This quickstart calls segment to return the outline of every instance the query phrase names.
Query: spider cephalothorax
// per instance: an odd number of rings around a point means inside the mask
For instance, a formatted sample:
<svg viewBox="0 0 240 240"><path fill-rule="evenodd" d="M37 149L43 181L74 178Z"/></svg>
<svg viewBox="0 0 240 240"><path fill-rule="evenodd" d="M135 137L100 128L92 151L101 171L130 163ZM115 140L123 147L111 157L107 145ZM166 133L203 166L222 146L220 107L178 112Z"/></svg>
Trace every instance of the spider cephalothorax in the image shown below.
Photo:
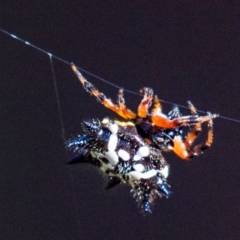
<svg viewBox="0 0 240 240"><path fill-rule="evenodd" d="M85 121L81 124L84 134L67 142L67 147L72 149L79 154L70 163L85 162L90 163L100 168L109 178L109 183L108 188L116 185L120 183L125 183L131 187L133 194L144 213L151 212L151 208L157 196L164 196L168 197L170 194L170 187L166 181L168 174L169 167L162 154L162 151L172 151L181 158L187 160L197 156L210 147L213 141L213 119L219 115L209 113L205 116L199 116L195 108L191 102L187 102L191 113L189 116L182 116L177 107L170 111L168 115L164 115L161 110L161 105L157 96L153 96L153 89L144 87L142 91L143 97L136 114L126 107L122 88L119 92L117 100L117 104L115 104L83 77L74 64L72 68L77 75L85 90L96 97L104 106L113 111L127 121L121 121L106 119L101 121L97 119ZM207 122L208 126L207 140L201 144L193 146L193 143L201 129L202 123ZM184 138L183 129L190 126L193 127ZM153 101L153 107L150 113L149 110Z"/></svg>

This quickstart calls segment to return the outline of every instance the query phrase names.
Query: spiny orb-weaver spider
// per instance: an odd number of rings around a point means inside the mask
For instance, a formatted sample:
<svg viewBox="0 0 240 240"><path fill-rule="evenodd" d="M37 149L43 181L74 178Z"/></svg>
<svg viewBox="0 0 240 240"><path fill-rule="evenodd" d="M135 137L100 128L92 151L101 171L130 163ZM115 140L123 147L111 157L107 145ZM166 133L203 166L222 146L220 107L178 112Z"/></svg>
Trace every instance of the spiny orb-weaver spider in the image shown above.
<svg viewBox="0 0 240 240"><path fill-rule="evenodd" d="M182 116L176 106L167 116L162 113L161 105L157 95L153 96L153 89L145 87L142 91L143 97L136 114L126 107L122 89L118 92L117 104L115 104L102 93L97 90L94 85L87 81L78 70L76 66L72 63L72 68L86 91L93 95L107 108L113 111L126 120L124 121L111 120L107 118L102 120L94 119L82 122L82 127L84 134L68 141L66 146L79 154L69 162L71 163L86 162L99 167L102 171L108 175L109 181L108 188L112 187L120 183L128 184L132 189L133 194L141 209L144 214L151 212L151 208L157 196L163 196L167 197L171 195L170 187L166 181L168 176L169 166L162 155L162 151L173 151L176 155L185 160L188 160L199 155L205 150L211 146L213 141L213 119L219 115L209 113L205 116L198 116L196 109L190 101L188 103L191 115L187 116ZM204 143L193 146L193 143L201 129L203 122L207 122L208 128L207 138ZM183 139L183 127L193 126L193 128ZM151 112L148 111L153 101L153 107Z"/></svg>

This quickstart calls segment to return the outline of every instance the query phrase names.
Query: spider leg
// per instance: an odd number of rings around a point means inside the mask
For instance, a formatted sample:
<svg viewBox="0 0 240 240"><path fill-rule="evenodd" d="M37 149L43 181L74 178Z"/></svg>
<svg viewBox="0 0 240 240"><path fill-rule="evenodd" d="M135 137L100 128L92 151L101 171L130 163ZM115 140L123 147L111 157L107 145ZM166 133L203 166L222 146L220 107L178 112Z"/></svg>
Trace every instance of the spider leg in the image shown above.
<svg viewBox="0 0 240 240"><path fill-rule="evenodd" d="M153 99L153 106L152 115L160 115L162 112L162 106L157 95L155 95Z"/></svg>
<svg viewBox="0 0 240 240"><path fill-rule="evenodd" d="M122 89L120 89L117 96L117 102L120 109L125 109L126 108L124 96L124 90Z"/></svg>
<svg viewBox="0 0 240 240"><path fill-rule="evenodd" d="M204 151L210 147L211 147L211 146L213 142L213 121L211 118L208 122L208 130L207 141L206 139L205 143L196 145L190 153L189 156L189 158L193 158L203 153L203 151ZM210 116L210 113L209 114Z"/></svg>
<svg viewBox="0 0 240 240"><path fill-rule="evenodd" d="M166 116L160 113L154 114L152 114L151 119L154 124L159 127L164 128L173 128L190 125L192 124L197 125L198 129L203 122L207 122L214 118L218 117L220 115L216 114L204 116L198 116L196 109L193 104L189 101L188 103L190 111L191 111L192 115L188 116L184 116L175 118L174 119L170 119Z"/></svg>
<svg viewBox="0 0 240 240"><path fill-rule="evenodd" d="M212 121L214 115L211 115L209 112L208 114L210 118L208 122L208 132L207 139L204 143L196 145L193 149L190 149L192 145L193 142L197 136L197 135L201 130L201 124L197 123L195 126L193 131L189 133L184 143L183 144L182 140L180 136L178 136L173 139L174 147L173 145L173 150L177 156L178 155L181 158L185 160L189 160L190 159L198 156L203 153L203 151L207 149L212 145L213 139L213 119Z"/></svg>
<svg viewBox="0 0 240 240"><path fill-rule="evenodd" d="M186 149L190 149L191 146L198 135L202 130L202 128L201 123L196 123L194 126L193 130L189 132L184 142L184 144L186 148ZM188 102L188 106L190 110L192 115L194 116L198 116L197 111L194 105L189 101Z"/></svg>
<svg viewBox="0 0 240 240"><path fill-rule="evenodd" d="M188 149L189 149L194 141L197 137L198 135L202 130L201 123L197 123L197 125L196 123L192 131L189 132L184 142L184 144L187 150Z"/></svg>
<svg viewBox="0 0 240 240"><path fill-rule="evenodd" d="M180 112L178 107L177 106L173 106L175 107L169 112L167 116L168 116L169 119L172 119L181 117L182 115Z"/></svg>
<svg viewBox="0 0 240 240"><path fill-rule="evenodd" d="M125 103L124 94L124 90L122 89L120 89L117 96L117 102L119 109L123 112L121 113L125 116L128 116L130 117L126 119L133 119L131 115L129 116L129 112L130 110L126 107Z"/></svg>
<svg viewBox="0 0 240 240"><path fill-rule="evenodd" d="M143 118L147 117L148 113L148 110L152 103L153 95L153 90L150 88L144 87L146 88L144 88L139 92L143 93L143 98L140 104L139 103L138 112L138 117Z"/></svg>
<svg viewBox="0 0 240 240"><path fill-rule="evenodd" d="M82 84L85 90L96 97L97 100L99 101L107 108L118 114L120 116L124 118L124 119L128 119L128 120L136 118L136 114L129 109L125 107L124 109L121 109L121 106L118 106L116 105L102 93L98 91L94 85L86 80L78 70L76 66L73 64L71 65L72 69L77 76L79 80Z"/></svg>

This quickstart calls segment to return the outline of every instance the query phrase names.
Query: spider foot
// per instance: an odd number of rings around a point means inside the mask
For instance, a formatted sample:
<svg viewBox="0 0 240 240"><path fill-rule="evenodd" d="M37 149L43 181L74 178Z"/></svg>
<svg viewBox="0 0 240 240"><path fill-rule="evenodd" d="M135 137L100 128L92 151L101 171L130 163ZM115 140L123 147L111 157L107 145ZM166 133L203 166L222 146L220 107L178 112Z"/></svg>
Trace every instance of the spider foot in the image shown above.
<svg viewBox="0 0 240 240"><path fill-rule="evenodd" d="M149 107L151 106L153 97L153 90L150 88L149 88L146 87L141 90L140 91L141 94L143 94L143 98L138 108L138 117L145 118L147 116Z"/></svg>
<svg viewBox="0 0 240 240"><path fill-rule="evenodd" d="M212 126L213 125L213 121L212 120L220 116L218 115L220 114L213 114L209 112L207 112L207 116L204 116L200 117L200 123L208 122L208 125Z"/></svg>
<svg viewBox="0 0 240 240"><path fill-rule="evenodd" d="M175 118L179 118L183 115L180 113L179 107L178 109L178 106L174 106L174 107L168 114L168 119L171 120Z"/></svg>
<svg viewBox="0 0 240 240"><path fill-rule="evenodd" d="M198 115L197 112L196 108L195 107L192 103L191 101L187 101L188 106L190 110L191 114L195 116Z"/></svg>

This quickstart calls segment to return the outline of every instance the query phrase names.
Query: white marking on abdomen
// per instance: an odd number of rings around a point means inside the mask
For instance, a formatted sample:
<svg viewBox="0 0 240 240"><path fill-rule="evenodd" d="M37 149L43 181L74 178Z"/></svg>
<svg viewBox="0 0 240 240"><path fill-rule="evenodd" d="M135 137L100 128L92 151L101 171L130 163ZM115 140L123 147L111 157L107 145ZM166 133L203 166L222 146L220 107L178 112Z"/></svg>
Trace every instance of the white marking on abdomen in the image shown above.
<svg viewBox="0 0 240 240"><path fill-rule="evenodd" d="M117 146L118 140L117 135L113 134L111 134L108 141L108 150L111 152L115 150Z"/></svg>
<svg viewBox="0 0 240 240"><path fill-rule="evenodd" d="M129 172L127 175L131 178L129 179L133 180L148 179L153 177L156 176L157 172L155 169L153 169L144 173L142 173L135 171Z"/></svg>
<svg viewBox="0 0 240 240"><path fill-rule="evenodd" d="M145 179L148 179L154 177L152 176L156 176L157 172L155 169L153 169L149 171L142 174L144 176L141 178Z"/></svg>
<svg viewBox="0 0 240 240"><path fill-rule="evenodd" d="M134 155L133 160L135 161L139 161L141 158L142 157L138 155Z"/></svg>
<svg viewBox="0 0 240 240"><path fill-rule="evenodd" d="M116 124L109 124L108 129L109 127L109 129L113 134L117 134L118 130L118 125Z"/></svg>
<svg viewBox="0 0 240 240"><path fill-rule="evenodd" d="M135 156L134 154L133 160L136 161L140 160L142 157L145 157L149 155L150 154L150 150L148 146L146 144L145 146L141 146L138 150L136 154Z"/></svg>
<svg viewBox="0 0 240 240"><path fill-rule="evenodd" d="M145 157L149 155L150 154L150 150L148 146L146 145L141 147L140 147L137 152L137 156L138 155L142 157Z"/></svg>
<svg viewBox="0 0 240 240"><path fill-rule="evenodd" d="M124 161L128 161L130 158L130 154L126 151L123 149L119 149L118 154L118 156L122 158Z"/></svg>
<svg viewBox="0 0 240 240"><path fill-rule="evenodd" d="M132 167L138 172L140 172L144 171L145 168L144 167L142 164L136 164Z"/></svg>
<svg viewBox="0 0 240 240"><path fill-rule="evenodd" d="M167 164L163 169L159 170L159 171L164 178L166 179L168 177L169 173L169 167Z"/></svg>
<svg viewBox="0 0 240 240"><path fill-rule="evenodd" d="M112 166L116 165L119 161L118 158L118 157L115 151L109 151L105 153L105 156Z"/></svg>

